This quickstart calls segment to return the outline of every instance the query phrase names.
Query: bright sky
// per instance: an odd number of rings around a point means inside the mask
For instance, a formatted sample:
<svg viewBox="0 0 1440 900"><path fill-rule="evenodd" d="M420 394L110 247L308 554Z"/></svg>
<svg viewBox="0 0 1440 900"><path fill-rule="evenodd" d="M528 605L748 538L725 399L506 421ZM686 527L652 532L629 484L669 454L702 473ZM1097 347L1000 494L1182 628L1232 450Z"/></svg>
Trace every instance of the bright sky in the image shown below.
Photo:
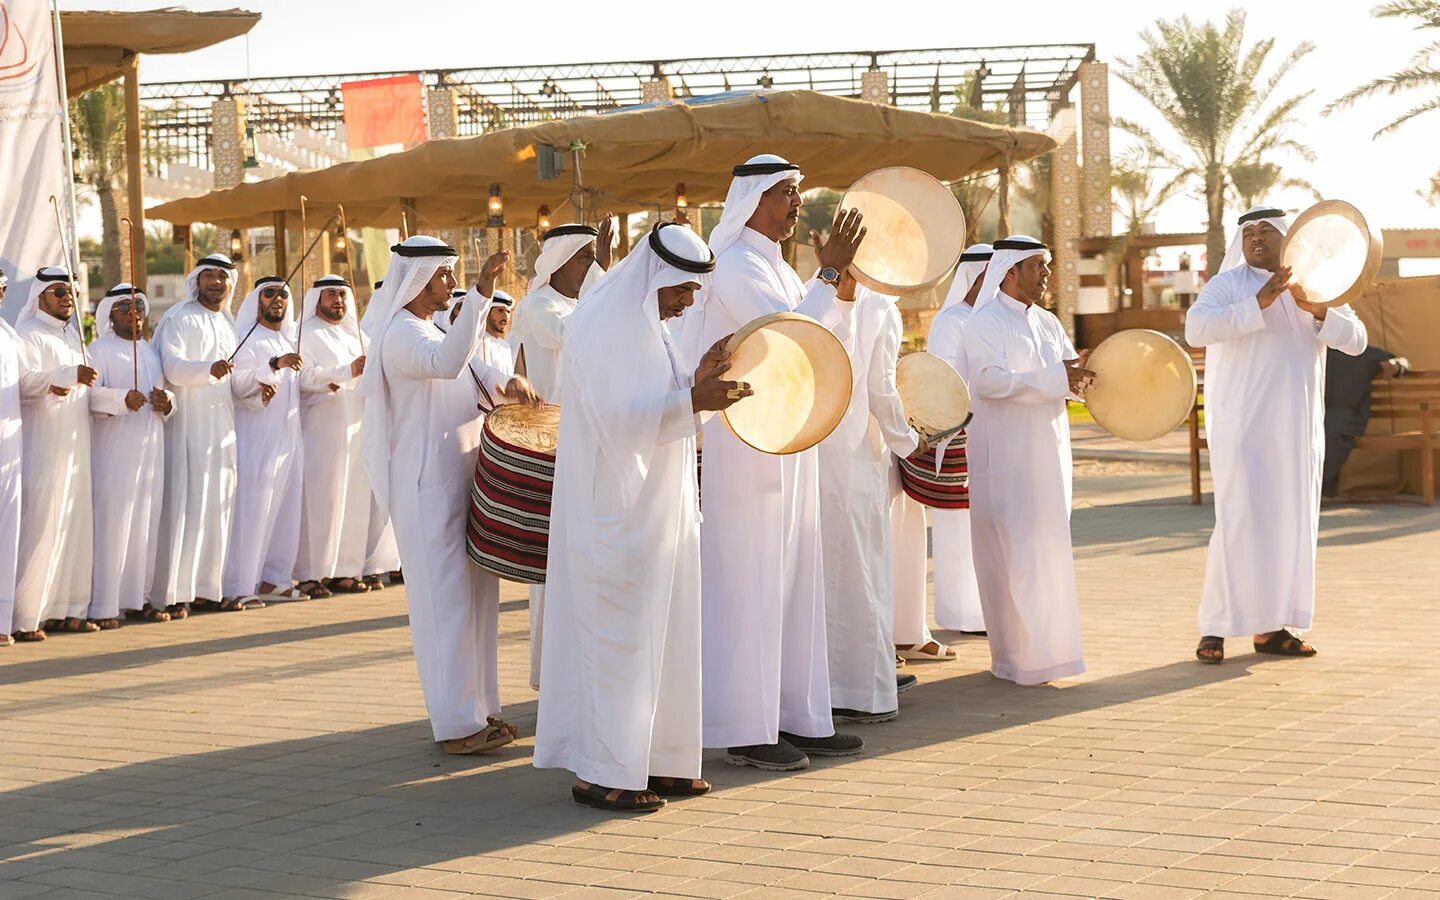
<svg viewBox="0 0 1440 900"><path fill-rule="evenodd" d="M500 65L846 50L1054 43L1095 43L1102 62L1133 55L1142 48L1136 34L1158 18L1218 19L1240 2L1152 0L1142 4L1029 0L997 18L994 2L906 2L888 5L878 0L792 0L778 16L774 0L731 0L723 5L682 8L649 0L619 4L559 0L478 3L473 0L347 0L343 3L312 0L205 0L183 4L193 9L249 8L265 15L250 35L197 53L147 58L141 65L143 82ZM1287 78L1277 96L1314 89L1294 137L1315 150L1317 162L1293 161L1290 173L1313 183L1323 195L1356 202L1381 228L1440 226L1440 213L1416 195L1440 166L1440 111L1376 141L1370 136L1399 113L1426 99L1425 95L1373 101L1326 118L1319 114L1324 105L1354 86L1397 69L1433 35L1413 32L1405 21L1372 19L1367 0L1347 0L1319 5L1312 0L1273 0L1248 6L1247 39L1276 38L1275 61L1304 39L1317 47ZM1200 202L1181 198L1166 207L1157 223L1162 231L1202 230ZM1153 110L1112 77L1111 112L1161 126ZM61 8L147 9L162 5L161 0L61 0ZM1285 206L1302 208L1311 202L1303 193L1277 198Z"/></svg>

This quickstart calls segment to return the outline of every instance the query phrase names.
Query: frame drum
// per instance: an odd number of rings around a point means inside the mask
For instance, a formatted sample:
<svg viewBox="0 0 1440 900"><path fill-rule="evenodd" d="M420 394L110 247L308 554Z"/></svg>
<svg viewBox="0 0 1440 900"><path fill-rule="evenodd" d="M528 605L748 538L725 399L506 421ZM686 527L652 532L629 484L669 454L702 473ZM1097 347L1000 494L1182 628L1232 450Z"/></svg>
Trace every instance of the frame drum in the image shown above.
<svg viewBox="0 0 1440 900"><path fill-rule="evenodd" d="M909 294L935 287L954 269L963 250L966 233L965 214L949 188L925 172L910 167L892 167L872 171L854 182L840 202L840 208L857 209L862 215L867 233L849 269L860 283L882 294Z"/></svg>
<svg viewBox="0 0 1440 900"><path fill-rule="evenodd" d="M794 454L816 445L836 428L848 409L851 394L852 374L848 353L838 339L818 321L797 313L783 312L759 317L735 332L726 345L732 367L723 376L728 381L747 382L755 392L721 412L723 419L737 438L758 451L774 454Z"/></svg>
<svg viewBox="0 0 1440 900"><path fill-rule="evenodd" d="M1304 287L1309 301L1325 306L1339 306L1355 300L1369 288L1378 274L1383 254L1380 234L1372 230L1359 210L1346 201L1326 200L1315 204L1301 213L1290 227L1282 245L1281 264L1292 268L1292 281Z"/></svg>
<svg viewBox="0 0 1440 900"><path fill-rule="evenodd" d="M896 368L897 389L909 424L930 443L936 443L947 434L955 432L967 422L971 411L970 395L966 383L952 366L939 357L927 352L914 352L901 357Z"/></svg>
<svg viewBox="0 0 1440 900"><path fill-rule="evenodd" d="M1168 433L1185 421L1193 407L1197 391L1196 371L1189 354L1174 340L1159 332L1135 328L1113 334L1094 349L1084 367L1096 373L1094 381L1085 396L1085 403L1097 424L1116 437L1134 441L1152 440Z"/></svg>

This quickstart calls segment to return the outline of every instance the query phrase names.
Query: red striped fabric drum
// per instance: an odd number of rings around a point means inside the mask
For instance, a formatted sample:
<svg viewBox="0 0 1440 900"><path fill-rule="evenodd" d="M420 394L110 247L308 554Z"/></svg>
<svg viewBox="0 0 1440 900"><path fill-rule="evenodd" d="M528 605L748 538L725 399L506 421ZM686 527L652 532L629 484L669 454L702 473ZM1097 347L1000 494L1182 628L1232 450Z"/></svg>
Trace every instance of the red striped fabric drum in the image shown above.
<svg viewBox="0 0 1440 900"><path fill-rule="evenodd" d="M901 487L907 495L923 505L940 509L968 509L968 470L965 433L961 430L947 447L938 475L936 471L936 450L932 448L925 453L898 459Z"/></svg>
<svg viewBox="0 0 1440 900"><path fill-rule="evenodd" d="M486 571L510 580L536 584L545 583L549 525L560 408L547 403L536 407L507 403L487 415L482 433L467 525L467 551L473 562Z"/></svg>

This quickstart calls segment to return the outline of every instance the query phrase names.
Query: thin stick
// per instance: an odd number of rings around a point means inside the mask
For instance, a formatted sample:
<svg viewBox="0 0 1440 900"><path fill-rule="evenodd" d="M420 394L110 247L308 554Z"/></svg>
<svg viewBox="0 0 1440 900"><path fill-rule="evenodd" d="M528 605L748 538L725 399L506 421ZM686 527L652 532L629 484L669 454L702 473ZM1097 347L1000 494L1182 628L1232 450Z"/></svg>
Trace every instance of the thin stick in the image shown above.
<svg viewBox="0 0 1440 900"><path fill-rule="evenodd" d="M134 279L136 268L135 264L133 222L127 217L121 217L120 221L130 235L129 251L130 275L128 282L131 287L130 293L132 321L132 373L134 389L138 392L138 324L139 320L136 310L136 291Z"/></svg>
<svg viewBox="0 0 1440 900"><path fill-rule="evenodd" d="M49 199L55 218L65 260L65 267L71 276L71 292L74 297L73 312L82 358L82 364L88 367L88 355L86 351L83 330L79 319L78 300L78 294L75 284L76 275L74 271L75 265L70 249L56 197L52 194Z"/></svg>
<svg viewBox="0 0 1440 900"><path fill-rule="evenodd" d="M306 206L308 198L303 193L300 197L300 243L304 246L306 233ZM297 312L297 329L296 352L299 356L302 337L303 315L303 302ZM301 279L303 284L304 279L303 264L306 256L302 255L301 261ZM325 228L322 228L317 238L325 233ZM304 291L300 291L303 299Z"/></svg>
<svg viewBox="0 0 1440 900"><path fill-rule="evenodd" d="M333 213L301 256L299 261L283 281L288 286L290 281L298 271L305 259L314 248L330 223L334 221L336 217ZM234 353L228 359L233 361L235 355L253 332L259 321L257 314L257 321L240 341ZM297 342L297 355L298 353L298 340Z"/></svg>
<svg viewBox="0 0 1440 900"><path fill-rule="evenodd" d="M354 249L349 243L348 229L343 204L337 204L337 210L341 232L345 235L346 245L346 252L345 256L348 278L352 292L351 303L357 307L354 311L356 316L357 328L361 349L361 356L366 355L365 341L363 331L358 328L359 315L355 273L353 258Z"/></svg>

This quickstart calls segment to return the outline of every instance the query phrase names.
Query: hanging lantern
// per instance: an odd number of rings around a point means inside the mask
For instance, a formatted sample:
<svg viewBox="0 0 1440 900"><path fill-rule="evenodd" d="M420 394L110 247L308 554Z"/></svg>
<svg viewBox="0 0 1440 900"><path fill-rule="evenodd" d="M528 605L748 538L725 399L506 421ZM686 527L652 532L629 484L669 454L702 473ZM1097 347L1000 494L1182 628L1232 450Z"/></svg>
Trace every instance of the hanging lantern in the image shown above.
<svg viewBox="0 0 1440 900"><path fill-rule="evenodd" d="M239 261L242 257L244 248L242 235L240 230L236 229L230 233L229 251L229 255L232 261Z"/></svg>
<svg viewBox="0 0 1440 900"><path fill-rule="evenodd" d="M489 190L487 227L497 228L504 227L504 208L500 183L492 183Z"/></svg>
<svg viewBox="0 0 1440 900"><path fill-rule="evenodd" d="M688 201L685 183L676 183L675 192L675 206L680 209L688 207Z"/></svg>
<svg viewBox="0 0 1440 900"><path fill-rule="evenodd" d="M548 231L552 225L550 219L551 211L548 205L541 205L537 211L537 230L542 233Z"/></svg>
<svg viewBox="0 0 1440 900"><path fill-rule="evenodd" d="M337 225L334 235L334 239L332 256L342 260L347 257L348 249L348 245L347 236L342 228Z"/></svg>

